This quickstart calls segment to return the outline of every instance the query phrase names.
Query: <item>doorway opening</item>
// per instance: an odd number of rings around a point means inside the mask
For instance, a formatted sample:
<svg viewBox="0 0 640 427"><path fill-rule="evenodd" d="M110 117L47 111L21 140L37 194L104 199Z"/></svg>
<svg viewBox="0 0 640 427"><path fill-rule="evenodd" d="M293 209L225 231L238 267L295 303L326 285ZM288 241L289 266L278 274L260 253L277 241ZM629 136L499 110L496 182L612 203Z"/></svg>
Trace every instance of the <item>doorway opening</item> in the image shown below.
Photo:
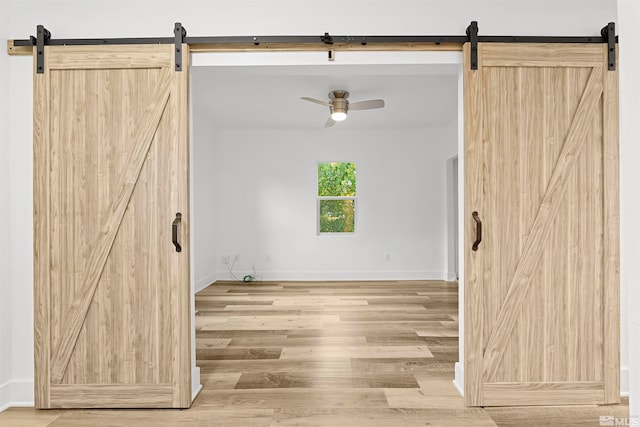
<svg viewBox="0 0 640 427"><path fill-rule="evenodd" d="M463 256L452 232L463 213L451 209L464 203L452 200L453 170L448 169L449 160L460 158L459 174L463 169L461 52L341 52L329 63L325 52L289 52L285 53L201 53L193 57L191 80L192 147L191 188L192 283L195 293L201 291L193 323L199 334L193 336L194 393L200 382L195 356L204 361L202 379L205 388L231 381L229 388L280 387L287 382L303 388L310 377L292 379L292 372L309 353L335 351L333 358L351 360L400 358L416 360L434 348L446 351L445 361L433 359L435 368L456 362L463 349L462 336L462 291L455 282ZM355 162L357 166L357 228L354 233L317 234L317 162ZM321 106L303 102L301 96L321 98L336 89L349 90L351 102L374 98L385 98L385 108L375 111L353 111L344 122L325 128L328 112ZM347 375L334 365L338 379L315 379L335 385L346 379L361 388L383 379L367 377L367 370L403 369L397 363L384 366L373 363ZM355 334L354 324L368 331L382 324L386 313L389 325L397 320L398 335ZM233 371L231 359L246 367L254 359L282 374L277 381L258 367L244 372ZM453 382L453 369L443 369L435 376ZM274 367L290 359L288 376ZM403 388L419 387L419 380L406 378ZM323 361L311 356L311 365L321 370ZM378 304L379 312L359 310L364 306ZM422 328L424 337L412 332L401 327ZM462 390L461 371L454 385ZM339 325L341 316L353 327ZM249 282L229 282L249 277ZM463 185L462 175L454 180ZM454 194L464 195L463 187Z"/></svg>
<svg viewBox="0 0 640 427"><path fill-rule="evenodd" d="M446 160L447 186L447 256L447 267L448 275L447 280L451 281L458 280L460 272L459 249L460 245L459 238L459 207L458 200L459 196L458 179L458 156L456 155Z"/></svg>

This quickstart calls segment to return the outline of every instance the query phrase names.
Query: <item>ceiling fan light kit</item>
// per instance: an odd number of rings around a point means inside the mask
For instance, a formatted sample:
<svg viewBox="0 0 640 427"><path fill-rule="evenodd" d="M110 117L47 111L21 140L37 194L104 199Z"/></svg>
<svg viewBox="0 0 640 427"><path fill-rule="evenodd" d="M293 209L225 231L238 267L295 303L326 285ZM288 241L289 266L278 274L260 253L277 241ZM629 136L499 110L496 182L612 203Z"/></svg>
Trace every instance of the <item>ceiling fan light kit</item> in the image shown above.
<svg viewBox="0 0 640 427"><path fill-rule="evenodd" d="M331 114L331 118L335 121L342 121L346 119L347 115L346 108L345 110L341 110L334 108L332 108Z"/></svg>
<svg viewBox="0 0 640 427"><path fill-rule="evenodd" d="M331 114L331 119L337 122L340 121L342 121L346 119L347 115L346 111L333 111Z"/></svg>
<svg viewBox="0 0 640 427"><path fill-rule="evenodd" d="M348 99L350 93L345 90L334 90L328 94L329 102L319 100L314 98L306 97L302 97L301 99L329 107L330 112L330 116L325 125L325 127L332 127L336 122L343 121L347 118L349 110L363 110L383 108L385 105L384 100L380 99L356 102L351 105Z"/></svg>

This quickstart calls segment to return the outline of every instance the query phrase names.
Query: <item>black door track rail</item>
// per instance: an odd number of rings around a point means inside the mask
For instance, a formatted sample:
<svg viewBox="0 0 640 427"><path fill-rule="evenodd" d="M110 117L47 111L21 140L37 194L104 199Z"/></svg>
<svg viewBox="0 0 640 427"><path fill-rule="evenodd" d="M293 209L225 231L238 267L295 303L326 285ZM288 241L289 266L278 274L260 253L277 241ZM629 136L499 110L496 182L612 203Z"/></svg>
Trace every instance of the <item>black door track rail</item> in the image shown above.
<svg viewBox="0 0 640 427"><path fill-rule="evenodd" d="M335 44L348 46L384 44L417 44L470 43L470 69L475 70L478 66L478 43L606 43L608 47L608 70L616 70L616 45L618 38L615 33L615 23L611 22L601 29L600 36L486 36L478 35L478 21L472 21L463 36L421 36L417 35L381 36L336 36L325 33L320 36L203 36L189 37L181 23L176 23L174 29L174 37L146 38L101 38L79 39L52 39L49 31L41 25L37 26L36 37L32 36L28 39L14 40L14 46L37 46L37 73L44 73L44 46L73 46L147 44L175 44L175 71L182 71L182 43L190 46L205 45L213 46L218 45L232 46L237 45L264 45L276 44L285 47L289 44L334 48Z"/></svg>

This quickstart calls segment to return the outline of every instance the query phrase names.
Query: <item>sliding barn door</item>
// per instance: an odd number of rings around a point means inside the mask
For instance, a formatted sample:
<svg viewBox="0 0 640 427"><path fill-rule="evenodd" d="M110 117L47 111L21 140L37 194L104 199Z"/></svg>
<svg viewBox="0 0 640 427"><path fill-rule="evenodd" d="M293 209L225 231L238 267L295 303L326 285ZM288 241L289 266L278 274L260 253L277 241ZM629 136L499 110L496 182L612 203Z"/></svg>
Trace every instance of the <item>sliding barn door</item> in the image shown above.
<svg viewBox="0 0 640 427"><path fill-rule="evenodd" d="M610 403L619 402L619 290L618 137L618 74L607 69L607 45L529 44L479 44L477 70L469 70L469 45L465 47L465 264L465 399L470 406L543 405ZM481 241L474 251L472 247L481 224Z"/></svg>
<svg viewBox="0 0 640 427"><path fill-rule="evenodd" d="M139 46L46 46L43 73L34 75L35 343L35 396L37 408L102 407L189 407L191 402L190 371L190 317L188 209L188 71L175 72L173 45L147 45ZM175 221L175 237L182 246L180 253L172 241ZM189 60L184 46L183 64Z"/></svg>

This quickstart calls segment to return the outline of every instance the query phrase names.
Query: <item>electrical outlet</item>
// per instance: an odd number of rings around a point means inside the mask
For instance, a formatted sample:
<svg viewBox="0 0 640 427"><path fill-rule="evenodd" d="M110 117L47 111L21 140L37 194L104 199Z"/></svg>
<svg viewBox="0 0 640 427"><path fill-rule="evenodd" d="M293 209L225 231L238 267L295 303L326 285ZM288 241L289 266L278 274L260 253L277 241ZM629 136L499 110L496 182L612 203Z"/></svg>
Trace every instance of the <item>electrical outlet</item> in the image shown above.
<svg viewBox="0 0 640 427"><path fill-rule="evenodd" d="M222 255L221 258L221 263L225 265L229 264L229 256L227 255Z"/></svg>
<svg viewBox="0 0 640 427"><path fill-rule="evenodd" d="M390 255L389 253L385 253L384 256L384 260L385 262L389 262L390 260Z"/></svg>
<svg viewBox="0 0 640 427"><path fill-rule="evenodd" d="M272 258L270 254L267 254L265 257L265 261L267 262L271 262L272 260Z"/></svg>

